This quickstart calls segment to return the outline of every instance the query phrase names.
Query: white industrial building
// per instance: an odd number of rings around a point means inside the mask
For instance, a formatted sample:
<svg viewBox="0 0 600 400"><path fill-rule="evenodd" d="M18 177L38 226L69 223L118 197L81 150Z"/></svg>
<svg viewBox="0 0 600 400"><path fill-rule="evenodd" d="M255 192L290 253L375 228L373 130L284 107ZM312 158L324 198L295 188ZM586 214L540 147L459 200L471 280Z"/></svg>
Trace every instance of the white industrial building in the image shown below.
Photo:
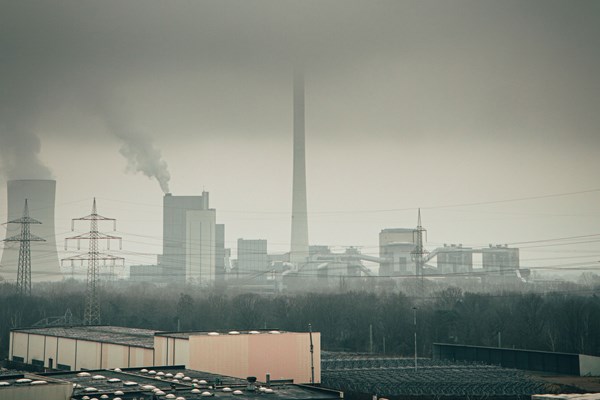
<svg viewBox="0 0 600 400"><path fill-rule="evenodd" d="M75 326L14 329L10 334L9 360L18 363L34 365L39 367L72 371L84 369L126 368L154 365L162 366L185 365L190 368L241 378L249 376L264 376L268 373L275 379L291 379L299 383L310 383L314 379L315 384L320 382L320 332L302 333L279 331L181 332L161 332L152 330L107 326ZM311 340L313 345L311 353Z"/></svg>
<svg viewBox="0 0 600 400"><path fill-rule="evenodd" d="M415 229L409 228L391 228L383 229L379 234L379 257L384 260L380 265L379 276L395 276L416 275L416 266L411 253L415 250L416 244L416 236Z"/></svg>
<svg viewBox="0 0 600 400"><path fill-rule="evenodd" d="M224 226L216 224L216 210L209 207L209 192L203 192L201 196L174 196L169 193L164 196L163 203L163 253L160 259L160 265L163 276L166 280L182 283L189 282L205 285L212 285L215 281L218 269L220 273L224 268Z"/></svg>

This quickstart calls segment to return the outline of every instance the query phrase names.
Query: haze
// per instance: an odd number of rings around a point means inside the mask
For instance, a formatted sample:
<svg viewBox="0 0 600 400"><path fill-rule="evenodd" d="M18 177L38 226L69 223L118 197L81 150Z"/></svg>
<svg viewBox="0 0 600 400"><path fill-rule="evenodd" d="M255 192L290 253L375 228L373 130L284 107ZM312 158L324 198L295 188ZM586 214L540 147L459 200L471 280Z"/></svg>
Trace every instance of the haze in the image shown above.
<svg viewBox="0 0 600 400"><path fill-rule="evenodd" d="M364 254L378 255L377 234L384 228L416 226L417 208L421 208L430 248L449 242L482 247L494 242L520 245L522 267L589 268L600 258L600 240L560 241L558 246L533 247L520 242L600 234L600 152L600 3L596 1L164 1L0 1L0 147L2 179L53 178L57 180L56 224L59 244L70 232L70 219L88 214L95 195L100 213L118 219L127 264L154 263L162 242L162 189L180 195L209 191L218 222L226 224L226 246L235 254L236 238L267 238L270 252L288 252L290 237L292 154L292 70L302 67L306 78L306 156L310 244L360 247ZM6 220L5 196L0 199L0 220Z"/></svg>

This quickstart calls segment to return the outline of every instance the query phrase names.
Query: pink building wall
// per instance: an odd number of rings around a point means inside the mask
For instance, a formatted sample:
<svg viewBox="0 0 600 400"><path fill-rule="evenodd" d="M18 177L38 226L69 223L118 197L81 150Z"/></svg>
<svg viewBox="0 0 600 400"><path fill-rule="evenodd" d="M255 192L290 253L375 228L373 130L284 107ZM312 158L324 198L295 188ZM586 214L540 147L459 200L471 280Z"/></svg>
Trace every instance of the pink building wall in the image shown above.
<svg viewBox="0 0 600 400"><path fill-rule="evenodd" d="M274 379L293 379L295 383L311 383L311 361L309 333L282 332L278 334L273 334L262 332L258 334L245 334L235 335L223 334L216 336L212 336L205 334L191 335L189 339L189 364L188 368L242 378L254 375L260 381L264 381L267 373ZM321 372L320 367L320 332L312 333L314 349L313 356L315 383L320 383Z"/></svg>

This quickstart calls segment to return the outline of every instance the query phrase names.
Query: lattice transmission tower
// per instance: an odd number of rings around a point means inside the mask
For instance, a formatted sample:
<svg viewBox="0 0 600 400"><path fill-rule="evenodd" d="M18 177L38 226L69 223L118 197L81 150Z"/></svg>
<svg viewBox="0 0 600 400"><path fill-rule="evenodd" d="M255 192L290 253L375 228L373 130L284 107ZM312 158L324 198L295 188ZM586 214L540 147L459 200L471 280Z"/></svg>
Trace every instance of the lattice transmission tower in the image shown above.
<svg viewBox="0 0 600 400"><path fill-rule="evenodd" d="M413 230L413 236L415 247L412 253L412 257L415 263L415 272L416 276L421 278L421 290L424 291L424 257L427 253L424 247L424 239L423 241L424 233L426 236L426 229L422 228L420 207L418 210L418 224L415 230Z"/></svg>
<svg viewBox="0 0 600 400"><path fill-rule="evenodd" d="M116 219L104 217L97 213L96 200L94 197L92 211L90 215L72 220L72 231L75 226L75 221L90 221L90 231L83 234L71 237L65 239L65 251L67 247L68 240L77 240L77 248L80 249L80 240L89 240L89 248L88 253L63 259L62 262L71 260L72 266L75 261L88 261L86 295L84 317L84 325L99 325L101 321L100 308L98 294L100 260L105 265L108 260L113 266L118 261L124 262L123 258L99 252L99 240L107 240L107 249L110 249L110 240L119 240L121 247L121 237L105 234L98 231L98 221L113 221L113 230L116 230Z"/></svg>
<svg viewBox="0 0 600 400"><path fill-rule="evenodd" d="M21 218L9 221L5 224L21 224L21 230L19 234L4 239L3 242L20 242L18 261L17 278L17 291L18 295L23 295L27 296L31 295L31 251L30 242L35 241L44 241L46 240L30 233L30 224L41 224L41 222L32 218L29 215L28 202L25 198L25 202L23 214Z"/></svg>

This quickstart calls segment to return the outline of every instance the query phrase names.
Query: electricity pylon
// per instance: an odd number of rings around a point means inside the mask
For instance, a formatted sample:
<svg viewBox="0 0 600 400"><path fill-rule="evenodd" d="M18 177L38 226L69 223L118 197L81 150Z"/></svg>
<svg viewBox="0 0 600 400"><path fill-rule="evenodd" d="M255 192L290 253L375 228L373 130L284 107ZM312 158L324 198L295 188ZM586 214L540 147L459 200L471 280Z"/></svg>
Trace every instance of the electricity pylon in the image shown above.
<svg viewBox="0 0 600 400"><path fill-rule="evenodd" d="M426 229L422 228L421 218L420 207L418 210L418 223L417 227L413 232L413 242L415 243L415 247L412 253L412 257L415 262L415 272L416 276L421 278L421 291L424 296L424 257L427 253L424 247L423 233L426 233Z"/></svg>
<svg viewBox="0 0 600 400"><path fill-rule="evenodd" d="M20 242L18 262L17 279L17 291L18 295L23 295L27 296L31 295L31 253L30 242L35 241L44 241L46 240L30 233L30 224L41 224L41 222L32 218L29 215L28 202L25 198L25 202L23 214L21 218L7 222L7 224L21 224L21 232L17 235L4 239L4 242Z"/></svg>
<svg viewBox="0 0 600 400"><path fill-rule="evenodd" d="M98 295L99 271L99 261L103 261L105 265L108 260L114 265L116 261L124 261L123 257L117 257L112 255L99 252L98 240L107 240L107 248L110 248L110 240L116 239L121 243L121 237L104 234L98 231L98 221L113 221L113 230L116 230L116 219L104 217L97 213L96 200L94 197L92 212L90 215L72 220L72 230L74 230L75 221L90 221L90 231L83 234L71 237L65 239L65 251L67 247L68 240L77 240L77 248L80 249L80 240L89 240L89 249L88 253L63 259L62 261L71 261L71 263L77 260L83 261L88 260L87 278L86 295L84 317L84 325L99 325L101 321L99 300Z"/></svg>

